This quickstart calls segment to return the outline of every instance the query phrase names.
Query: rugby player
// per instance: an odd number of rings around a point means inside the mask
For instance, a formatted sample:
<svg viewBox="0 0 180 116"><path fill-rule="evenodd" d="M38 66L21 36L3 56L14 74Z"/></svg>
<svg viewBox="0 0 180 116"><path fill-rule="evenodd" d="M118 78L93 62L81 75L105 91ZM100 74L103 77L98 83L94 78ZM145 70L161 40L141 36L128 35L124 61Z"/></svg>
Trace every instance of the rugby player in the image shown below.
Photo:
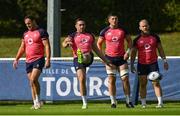
<svg viewBox="0 0 180 116"><path fill-rule="evenodd" d="M106 65L106 70L108 77L109 87L108 85L111 102L111 108L116 108L116 83L116 72L118 71L120 75L120 79L122 80L123 88L126 100L126 107L128 108L132 108L134 107L131 101L130 97L130 93L129 74L127 61L129 57L129 53L132 45L132 41L129 33L121 27L119 26L118 21L118 16L115 14L112 13L108 15L108 19L109 25L100 32L99 38L97 42L97 45L100 51L103 51L102 48L103 43L105 42L105 47L106 45L105 51L105 55L108 60L110 60L113 65L113 67L108 67L110 66ZM127 51L125 51L125 47L124 45L126 40L127 44Z"/></svg>
<svg viewBox="0 0 180 116"><path fill-rule="evenodd" d="M147 90L146 88L148 80L147 78L148 74L149 74L154 71L158 71L159 73L159 69L157 59L158 61L157 51L158 49L159 54L163 60L164 62L164 69L167 70L168 70L168 65L165 54L163 48L161 44L161 41L158 35L154 34L150 32L150 27L148 21L145 19L144 19L139 22L139 28L141 32L138 36L134 39L133 44L131 55L131 71L134 73L138 73L139 80L140 84L140 96L141 100L142 108L146 108L146 98ZM163 107L162 92L161 86L160 85L159 80L154 80L152 83L154 88L155 94L157 98L158 102L158 105L155 107L159 108ZM134 63L137 51L138 53L138 57L137 72L134 66Z"/></svg>
<svg viewBox="0 0 180 116"><path fill-rule="evenodd" d="M50 67L50 56L51 54L49 40L49 36L47 32L43 29L38 26L34 17L30 16L27 16L24 18L24 22L28 30L24 32L22 39L21 44L18 51L15 59L13 63L13 67L16 69L17 68L19 59L23 56L24 52L26 56L26 70L30 85L31 89L33 102L34 104L32 107L32 109L38 109L41 107L40 94L40 86L38 80L39 77L42 71L43 67L48 68ZM45 62L45 58L44 54L46 54L46 60Z"/></svg>
<svg viewBox="0 0 180 116"><path fill-rule="evenodd" d="M75 24L76 32L74 32L68 35L68 37L63 41L62 46L66 48L66 47L70 47L72 48L74 60L73 59L74 66L76 70L77 74L77 77L79 81L80 87L80 92L83 104L82 107L82 109L86 109L88 108L87 106L86 81L86 67L89 67L93 62L93 58L94 56L92 52L93 51L108 65L110 66L109 62L103 55L99 50L96 45L95 41L95 37L90 33L85 31L86 27L85 21L81 18L77 18L79 19L76 19Z"/></svg>

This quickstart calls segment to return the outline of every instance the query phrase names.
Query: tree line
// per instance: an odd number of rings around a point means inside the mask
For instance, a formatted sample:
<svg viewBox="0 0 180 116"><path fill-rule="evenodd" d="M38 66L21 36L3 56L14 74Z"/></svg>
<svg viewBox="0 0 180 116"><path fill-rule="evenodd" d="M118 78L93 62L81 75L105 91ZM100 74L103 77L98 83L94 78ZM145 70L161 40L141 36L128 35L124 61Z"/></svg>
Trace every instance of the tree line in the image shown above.
<svg viewBox="0 0 180 116"><path fill-rule="evenodd" d="M74 29L74 23L75 19L79 17L84 18L87 23L87 29L97 34L98 34L101 29L105 27L107 23L106 19L107 15L111 12L115 12L119 15L120 24L126 28L129 32L134 34L138 32L138 24L139 20L144 19L144 18L149 20L153 31L159 32L163 32L180 31L180 0L61 0L61 7L67 10L61 13L61 31L62 35L66 35ZM39 25L44 28L47 28L47 0L1 0L0 3L0 32L0 36L20 36L26 28L23 21L25 15L29 14L34 16L37 20Z"/></svg>

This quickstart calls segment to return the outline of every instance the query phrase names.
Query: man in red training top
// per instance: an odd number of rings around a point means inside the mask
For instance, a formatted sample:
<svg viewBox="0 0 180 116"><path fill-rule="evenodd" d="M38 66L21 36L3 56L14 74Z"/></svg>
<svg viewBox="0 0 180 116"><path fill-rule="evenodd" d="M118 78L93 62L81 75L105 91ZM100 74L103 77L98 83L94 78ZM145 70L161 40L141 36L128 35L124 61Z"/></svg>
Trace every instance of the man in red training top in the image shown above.
<svg viewBox="0 0 180 116"><path fill-rule="evenodd" d="M38 80L39 77L42 71L43 67L48 68L50 67L50 56L51 54L49 40L49 36L47 32L43 29L38 27L38 26L35 20L32 16L26 16L24 19L25 25L26 25L28 30L25 32L24 33L21 43L21 45L19 49L15 59L13 63L13 66L16 70L18 63L19 59L21 58L24 53L25 53L26 57L26 70L30 84L31 88L33 102L34 104L32 107L32 109L38 109L41 107L40 96L40 86ZM46 54L46 60L45 62L44 51Z"/></svg>
<svg viewBox="0 0 180 116"><path fill-rule="evenodd" d="M109 93L111 101L111 108L116 108L116 83L116 72L118 71L120 75L120 79L122 80L123 88L126 99L126 107L128 108L132 108L134 107L130 99L130 93L129 74L127 61L129 57L129 53L131 48L132 42L130 35L126 30L119 26L118 21L118 16L115 14L112 13L108 15L108 18L109 26L103 29L100 33L99 40L98 38L97 45L101 52L102 50L102 46L105 41L106 48L105 49L105 55L108 60L113 64L113 67L108 67L110 66L106 65L106 70L108 77L109 81L108 89L109 87ZM125 51L125 47L124 45L126 40L127 44L127 48L128 47L127 51Z"/></svg>
<svg viewBox="0 0 180 116"><path fill-rule="evenodd" d="M110 65L108 60L106 60L106 59L103 55L99 50L96 45L95 41L95 37L90 33L86 32L85 27L85 22L83 19L79 18L75 21L75 24L76 32L75 32L71 34L66 38L65 39L62 44L63 47L71 47L73 51L74 62L74 66L76 70L78 81L79 79L80 89L80 93L82 98L83 104L82 109L87 109L87 100L86 95L87 97L86 86L86 67L90 66L93 62L93 55L92 51L93 51L108 65Z"/></svg>
<svg viewBox="0 0 180 116"><path fill-rule="evenodd" d="M158 61L157 50L158 50L160 55L164 62L164 69L167 70L168 70L168 65L165 54L163 48L161 44L161 41L158 35L151 33L149 29L150 29L149 24L147 20L144 19L139 22L139 28L141 32L134 40L133 42L133 46L131 54L131 70L133 73L137 72L139 77L140 87L140 96L141 100L142 108L146 108L146 96L147 92L146 88L147 84L147 77L150 73L155 71L159 72L159 69L157 59ZM162 90L160 85L159 80L156 80L152 82L158 101L158 105L155 107L159 108L163 107L162 94ZM138 58L137 71L135 70L134 63L136 55L137 51L138 53Z"/></svg>

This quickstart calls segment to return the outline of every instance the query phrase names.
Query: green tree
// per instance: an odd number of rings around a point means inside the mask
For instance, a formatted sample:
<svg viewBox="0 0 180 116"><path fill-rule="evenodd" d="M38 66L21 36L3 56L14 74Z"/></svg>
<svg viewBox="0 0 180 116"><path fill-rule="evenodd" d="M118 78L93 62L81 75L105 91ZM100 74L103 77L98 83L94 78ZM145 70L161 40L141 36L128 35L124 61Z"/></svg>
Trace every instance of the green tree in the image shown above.
<svg viewBox="0 0 180 116"><path fill-rule="evenodd" d="M170 22L172 23L166 27L166 30L169 31L180 31L180 1L178 0L171 0L167 2L164 9L163 8L164 13L172 20Z"/></svg>
<svg viewBox="0 0 180 116"><path fill-rule="evenodd" d="M47 15L47 0L17 0L17 3L19 6L23 16L30 15L34 16L37 20L39 22L37 23L44 27L46 27Z"/></svg>
<svg viewBox="0 0 180 116"><path fill-rule="evenodd" d="M73 29L74 27L74 22L75 18L80 17L84 18L86 20L88 29L91 30L97 34L99 33L100 29L101 29L105 26L104 24L106 20L108 13L116 11L119 16L120 22L120 24L124 26L132 33L137 33L139 19L140 20L144 18L148 19L150 23L153 30L154 31L161 32L168 31L167 28L168 26L172 27L173 26L178 23L171 23L172 20L177 20L178 17L175 17L175 14L171 15L167 15L167 13L162 9L166 9L167 3L171 1L171 0L141 0L98 0L94 1L90 0L62 0L62 8L66 8L67 10L68 11L62 13L62 33L66 33ZM170 28L169 30L174 31L174 28ZM170 12L174 12L175 11L169 10L166 11ZM180 28L177 25L176 26L176 28ZM172 7L174 6L169 6Z"/></svg>
<svg viewBox="0 0 180 116"><path fill-rule="evenodd" d="M64 13L63 11L61 17L62 35L66 35L74 29L74 20L79 17L81 17L85 19L87 23L87 29L93 32L98 35L100 30L105 27L106 19L107 15L111 12L117 12L120 20L120 24L127 28L130 33L137 33L138 29L138 22L143 18L149 19L153 31L161 32L172 31L180 31L180 0L61 0L61 8L65 8L66 10ZM26 27L25 27L23 19L25 15L33 15L37 19L38 23L41 27L46 28L47 20L47 0L0 0L0 14L1 12L0 19L0 36L4 35L11 36L17 36L22 35Z"/></svg>
<svg viewBox="0 0 180 116"><path fill-rule="evenodd" d="M21 26L20 24L20 20L19 20L21 17L21 12L18 11L20 10L17 4L17 0L1 0L0 3L0 10L1 8L0 12L1 16L0 14L0 36L6 35L9 36L13 36L17 34Z"/></svg>
<svg viewBox="0 0 180 116"><path fill-rule="evenodd" d="M37 20L40 25L41 26L45 28L46 28L47 14L47 0L1 0L0 3L0 14L1 12L0 19L0 36L21 36L25 29L26 28L24 24L24 20L23 20L25 15L33 15Z"/></svg>

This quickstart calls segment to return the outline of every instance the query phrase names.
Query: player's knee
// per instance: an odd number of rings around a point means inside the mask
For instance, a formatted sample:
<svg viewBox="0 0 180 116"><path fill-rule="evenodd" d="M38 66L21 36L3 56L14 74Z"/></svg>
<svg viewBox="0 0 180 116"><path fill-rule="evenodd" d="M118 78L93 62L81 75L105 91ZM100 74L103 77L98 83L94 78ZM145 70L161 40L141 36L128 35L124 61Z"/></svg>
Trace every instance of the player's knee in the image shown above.
<svg viewBox="0 0 180 116"><path fill-rule="evenodd" d="M120 76L122 80L126 80L127 77L128 79L129 74L128 69L124 69L120 71Z"/></svg>
<svg viewBox="0 0 180 116"><path fill-rule="evenodd" d="M122 80L122 82L127 85L129 84L129 78L125 77L120 79Z"/></svg>
<svg viewBox="0 0 180 116"><path fill-rule="evenodd" d="M145 82L140 82L140 87L142 88L146 88L147 83Z"/></svg>
<svg viewBox="0 0 180 116"><path fill-rule="evenodd" d="M30 79L29 83L31 87L35 84L35 81L31 80Z"/></svg>
<svg viewBox="0 0 180 116"><path fill-rule="evenodd" d="M85 76L81 75L78 77L78 79L80 83L84 83L86 80Z"/></svg>
<svg viewBox="0 0 180 116"><path fill-rule="evenodd" d="M108 82L109 84L114 85L116 81L116 79L114 75L113 74L110 78L109 76Z"/></svg>
<svg viewBox="0 0 180 116"><path fill-rule="evenodd" d="M36 81L39 81L33 78L31 78L29 79L30 85L31 86L34 84L36 84Z"/></svg>

